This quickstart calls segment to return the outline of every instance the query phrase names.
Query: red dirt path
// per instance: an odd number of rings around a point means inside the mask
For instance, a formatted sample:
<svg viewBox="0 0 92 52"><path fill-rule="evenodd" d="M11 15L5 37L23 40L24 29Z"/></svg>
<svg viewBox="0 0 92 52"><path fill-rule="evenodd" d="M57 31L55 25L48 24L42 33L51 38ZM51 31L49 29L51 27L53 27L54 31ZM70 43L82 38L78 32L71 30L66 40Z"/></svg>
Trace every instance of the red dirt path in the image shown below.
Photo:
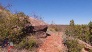
<svg viewBox="0 0 92 52"><path fill-rule="evenodd" d="M64 46L62 42L63 40L62 39L62 35L59 35L55 34L57 35L52 35L47 37L45 41L42 45L43 46L39 47L38 52L63 52L64 48Z"/></svg>

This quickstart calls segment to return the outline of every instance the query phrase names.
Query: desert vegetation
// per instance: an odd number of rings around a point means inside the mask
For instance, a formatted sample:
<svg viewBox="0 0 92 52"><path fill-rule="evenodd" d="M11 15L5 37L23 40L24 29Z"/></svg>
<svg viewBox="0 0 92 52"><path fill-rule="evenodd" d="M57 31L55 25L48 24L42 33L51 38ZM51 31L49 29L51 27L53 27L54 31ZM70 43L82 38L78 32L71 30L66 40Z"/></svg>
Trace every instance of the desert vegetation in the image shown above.
<svg viewBox="0 0 92 52"><path fill-rule="evenodd" d="M26 13L21 12L13 13L11 12L3 6L1 4L0 6L0 46L2 47L2 45L5 39L8 39L9 42L13 42L14 46L14 49L19 51L20 52L20 50L27 50L26 52L30 51L37 52L38 49L42 49L44 50L48 48L48 47L51 48L51 47L48 46L51 46L50 42L51 43L52 43L53 48L52 48L55 52L56 51L54 47L55 47L56 47L59 52L63 52L61 51L64 50L62 47L67 47L65 48L66 52L81 52L82 50L83 49L87 51L92 52L92 24L91 20L88 24L82 24L80 25L75 23L74 20L70 20L70 24L68 25L64 25L50 24L46 24L42 18L38 16L34 15L32 16L35 18L31 18L27 15L24 14ZM4 49L2 48L0 48L0 52L1 51ZM59 47L60 45L61 47ZM6 47L5 49L7 49ZM48 37L49 36L51 37ZM57 40L59 41L56 41ZM55 43L55 46L54 45Z"/></svg>
<svg viewBox="0 0 92 52"><path fill-rule="evenodd" d="M33 38L31 38L27 39L27 38L29 34L30 33L26 32L26 28L28 25L28 23L31 27L32 26L30 22L28 20L29 16L25 15L23 12L19 12L14 14L10 12L10 11L6 9L1 5L0 6L0 40L3 41L4 41L4 39L8 38L10 42L11 41L14 43L15 47L15 48L20 49L25 49L23 48L28 49L32 49L32 47L36 47L36 40Z"/></svg>
<svg viewBox="0 0 92 52"><path fill-rule="evenodd" d="M66 34L68 38L67 39L65 43L69 49L69 51L67 52L80 52L83 46L84 48L84 46L83 44L81 48L80 46L82 45L78 45L77 41L74 40L77 39L78 39L83 41L89 44L90 45L92 45L91 41L92 42L91 40L92 36L91 32L92 33L91 31L92 27L91 29L92 24L91 20L88 24L76 25L74 22L74 20L72 20L71 19L70 24L67 28L65 32L65 34ZM70 38L70 40L68 40L69 36ZM73 46L73 47L72 48L72 46ZM78 46L78 47L77 48L77 46Z"/></svg>

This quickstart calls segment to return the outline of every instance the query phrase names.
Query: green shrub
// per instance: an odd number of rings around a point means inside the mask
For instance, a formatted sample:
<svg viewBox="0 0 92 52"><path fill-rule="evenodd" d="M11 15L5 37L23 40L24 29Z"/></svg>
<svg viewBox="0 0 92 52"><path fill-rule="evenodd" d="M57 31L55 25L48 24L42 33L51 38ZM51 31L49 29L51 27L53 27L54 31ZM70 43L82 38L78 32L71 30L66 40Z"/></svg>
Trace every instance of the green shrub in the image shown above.
<svg viewBox="0 0 92 52"><path fill-rule="evenodd" d="M23 27L24 29L25 24L29 23L28 22L28 18L30 17L26 16L23 12L16 13L18 14L13 14L9 11L6 10L8 9L3 9L5 10L0 11L0 37L3 41L5 38L9 38L9 40L11 40L15 42L18 40L16 39L22 39L18 37L22 35L23 34L24 36L25 34L24 35L22 31ZM1 6L0 5L0 7L1 7ZM2 5L2 7L3 7L3 6Z"/></svg>
<svg viewBox="0 0 92 52"><path fill-rule="evenodd" d="M73 26L68 26L65 32L65 33L67 36L71 36L75 38L77 38L86 42L87 43L91 43L90 40L91 36L89 32L88 27L87 25L75 25L72 27Z"/></svg>
<svg viewBox="0 0 92 52"><path fill-rule="evenodd" d="M35 46L36 46L36 41L35 40L31 40L27 43L29 44L29 48L31 48Z"/></svg>
<svg viewBox="0 0 92 52"><path fill-rule="evenodd" d="M79 43L75 40L68 40L64 43L67 45L68 51L69 52L80 52L83 47L83 45L77 44Z"/></svg>
<svg viewBox="0 0 92 52"><path fill-rule="evenodd" d="M24 39L18 44L17 44L16 48L21 49L30 49L30 50L34 47L36 47L37 43L36 44L36 40L31 38L32 39Z"/></svg>
<svg viewBox="0 0 92 52"><path fill-rule="evenodd" d="M74 26L74 20L70 20L70 26Z"/></svg>

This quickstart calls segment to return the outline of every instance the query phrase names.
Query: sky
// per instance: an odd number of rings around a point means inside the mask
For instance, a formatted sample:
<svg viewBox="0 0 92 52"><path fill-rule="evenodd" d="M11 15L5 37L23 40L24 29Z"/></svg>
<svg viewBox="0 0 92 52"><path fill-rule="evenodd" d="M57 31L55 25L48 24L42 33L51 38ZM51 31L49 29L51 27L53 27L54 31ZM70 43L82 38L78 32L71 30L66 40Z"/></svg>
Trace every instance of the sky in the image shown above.
<svg viewBox="0 0 92 52"><path fill-rule="evenodd" d="M90 20L91 22L92 20L92 0L0 0L0 2L3 6L7 6L9 4L13 5L8 9L12 12L21 11L25 13L27 15L32 16L30 15L35 14L42 17L45 22L50 24L51 22L52 24L52 20L55 24L69 24L72 19L74 20L75 24L88 24Z"/></svg>

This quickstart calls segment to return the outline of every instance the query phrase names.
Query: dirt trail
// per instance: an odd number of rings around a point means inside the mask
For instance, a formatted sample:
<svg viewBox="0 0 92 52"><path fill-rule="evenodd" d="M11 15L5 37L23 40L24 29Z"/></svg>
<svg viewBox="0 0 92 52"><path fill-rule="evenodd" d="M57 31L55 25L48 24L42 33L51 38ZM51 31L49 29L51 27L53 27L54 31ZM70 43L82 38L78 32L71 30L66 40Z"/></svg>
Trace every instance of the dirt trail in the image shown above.
<svg viewBox="0 0 92 52"><path fill-rule="evenodd" d="M42 45L43 46L39 47L38 52L63 52L65 47L64 46L62 42L63 42L62 37L62 35L59 35L64 33L54 33L56 34L51 34L51 36L48 36L45 41Z"/></svg>

